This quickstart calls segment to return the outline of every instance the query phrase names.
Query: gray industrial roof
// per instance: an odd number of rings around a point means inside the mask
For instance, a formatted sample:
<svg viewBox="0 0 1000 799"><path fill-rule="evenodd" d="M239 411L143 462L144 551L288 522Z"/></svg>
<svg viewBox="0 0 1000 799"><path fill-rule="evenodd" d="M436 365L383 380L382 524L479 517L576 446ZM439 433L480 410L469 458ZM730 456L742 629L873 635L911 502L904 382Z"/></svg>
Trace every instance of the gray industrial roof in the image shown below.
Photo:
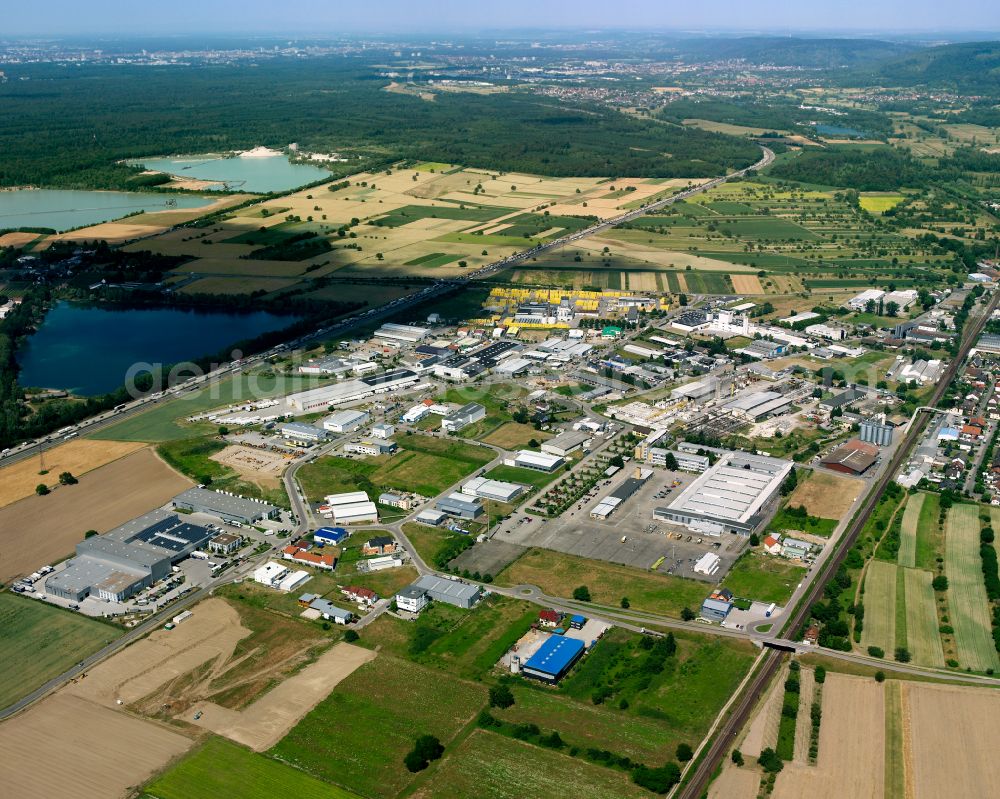
<svg viewBox="0 0 1000 799"><path fill-rule="evenodd" d="M472 585L431 575L424 575L411 585L425 591L460 599L471 600L477 597L480 592L480 586Z"/></svg>
<svg viewBox="0 0 1000 799"><path fill-rule="evenodd" d="M260 513L267 515L277 510L275 506L262 502L237 497L206 489L196 487L187 490L177 496L173 500L175 504L189 504L208 508L213 511L244 516L254 516Z"/></svg>
<svg viewBox="0 0 1000 799"><path fill-rule="evenodd" d="M792 467L791 462L770 457L733 452L723 456L713 467L700 476L669 505L670 511L696 513L704 516L745 522L754 515L778 487Z"/></svg>

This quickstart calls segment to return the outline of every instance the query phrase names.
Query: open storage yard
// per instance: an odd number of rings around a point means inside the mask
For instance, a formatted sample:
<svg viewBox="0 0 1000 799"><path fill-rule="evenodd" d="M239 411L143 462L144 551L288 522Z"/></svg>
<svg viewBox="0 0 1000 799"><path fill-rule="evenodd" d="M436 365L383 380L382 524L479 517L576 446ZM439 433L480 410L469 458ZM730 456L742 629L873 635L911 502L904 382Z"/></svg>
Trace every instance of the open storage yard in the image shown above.
<svg viewBox="0 0 1000 799"><path fill-rule="evenodd" d="M191 481L175 473L149 449L142 449L82 475L77 485L63 486L46 496L30 496L0 510L0 581L6 581L67 557L89 529L105 532L160 505L192 485Z"/></svg>

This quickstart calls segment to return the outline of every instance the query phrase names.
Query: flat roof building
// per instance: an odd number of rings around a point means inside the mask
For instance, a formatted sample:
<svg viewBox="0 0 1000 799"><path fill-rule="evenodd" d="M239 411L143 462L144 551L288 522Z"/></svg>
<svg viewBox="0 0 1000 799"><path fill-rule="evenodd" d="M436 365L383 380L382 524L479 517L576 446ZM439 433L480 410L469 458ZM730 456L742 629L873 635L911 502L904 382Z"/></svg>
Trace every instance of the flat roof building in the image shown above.
<svg viewBox="0 0 1000 799"><path fill-rule="evenodd" d="M552 454L539 452L540 453L533 452L529 450L519 450L509 464L521 468L526 468L533 469L537 471L553 472L565 463L563 458Z"/></svg>
<svg viewBox="0 0 1000 799"><path fill-rule="evenodd" d="M324 429L331 432L338 433L346 433L358 429L368 422L370 416L368 412L357 410L342 410L331 415L325 418L322 423Z"/></svg>
<svg viewBox="0 0 1000 799"><path fill-rule="evenodd" d="M415 344L425 338L431 333L430 329L416 326L392 323L384 323L382 327L375 331L374 336L380 338L392 341Z"/></svg>
<svg viewBox="0 0 1000 799"><path fill-rule="evenodd" d="M372 456L376 456L390 454L396 450L398 446L395 441L387 440L373 440L365 439L365 440L354 442L349 442L343 446L344 452L350 454L360 454Z"/></svg>
<svg viewBox="0 0 1000 799"><path fill-rule="evenodd" d="M454 492L440 499L435 504L435 508L444 513L461 518L474 519L483 513L483 503L479 498L458 492Z"/></svg>
<svg viewBox="0 0 1000 799"><path fill-rule="evenodd" d="M217 517L227 522L238 522L242 524L253 524L266 518L276 518L281 509L261 500L240 497L232 494L195 487L182 492L172 500L173 508L203 513Z"/></svg>
<svg viewBox="0 0 1000 799"><path fill-rule="evenodd" d="M299 422L290 422L279 425L278 429L283 438L304 443L315 443L327 439L330 432L323 428L311 424Z"/></svg>
<svg viewBox="0 0 1000 799"><path fill-rule="evenodd" d="M716 464L700 475L667 507L655 509L654 515L658 518L681 524L696 532L713 535L729 532L748 535L762 524L767 508L778 494L778 489L793 467L791 462L771 457L739 452L728 452L720 457Z"/></svg>
<svg viewBox="0 0 1000 799"><path fill-rule="evenodd" d="M445 417L441 421L441 429L447 432L457 432L474 423L486 417L486 411L484 406L478 403L473 402L467 404Z"/></svg>
<svg viewBox="0 0 1000 799"><path fill-rule="evenodd" d="M746 394L726 403L723 407L737 416L752 422L756 422L771 416L788 410L791 405L791 398L774 391L760 391Z"/></svg>
<svg viewBox="0 0 1000 799"><path fill-rule="evenodd" d="M411 585L425 591L430 599L466 609L472 608L482 595L482 590L481 586L443 578L435 575L424 575Z"/></svg>
<svg viewBox="0 0 1000 799"><path fill-rule="evenodd" d="M509 503L524 491L524 486L517 484L493 480L483 477L476 477L464 484L461 489L461 493L484 499L488 499L500 502Z"/></svg>
<svg viewBox="0 0 1000 799"><path fill-rule="evenodd" d="M410 369L398 369L390 372L339 382L334 384L289 395L287 401L290 407L303 412L311 412L323 410L329 407L362 400L373 395L402 389L418 382L419 376Z"/></svg>

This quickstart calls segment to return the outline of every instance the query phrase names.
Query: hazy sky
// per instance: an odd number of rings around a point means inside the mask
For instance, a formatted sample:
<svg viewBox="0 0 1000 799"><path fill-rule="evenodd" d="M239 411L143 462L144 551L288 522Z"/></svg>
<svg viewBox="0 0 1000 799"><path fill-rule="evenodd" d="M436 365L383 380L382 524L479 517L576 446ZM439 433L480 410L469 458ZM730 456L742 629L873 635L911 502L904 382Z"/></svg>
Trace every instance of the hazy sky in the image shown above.
<svg viewBox="0 0 1000 799"><path fill-rule="evenodd" d="M7 1L0 20L0 37L25 34L122 33L134 34L205 33L314 33L319 35L349 31L379 32L478 31L486 29L612 27L620 28L789 30L994 31L1000 28L1000 0L775 0L766 3L749 0L507 0L498 3L479 0L299 0L284 3L271 0L39 0L28 2Z"/></svg>

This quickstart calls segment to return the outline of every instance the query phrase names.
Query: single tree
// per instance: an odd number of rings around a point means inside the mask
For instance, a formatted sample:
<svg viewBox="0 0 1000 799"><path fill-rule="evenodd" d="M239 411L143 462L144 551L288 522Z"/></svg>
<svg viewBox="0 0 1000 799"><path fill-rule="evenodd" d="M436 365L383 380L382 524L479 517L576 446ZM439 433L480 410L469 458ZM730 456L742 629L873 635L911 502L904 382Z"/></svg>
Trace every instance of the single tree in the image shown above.
<svg viewBox="0 0 1000 799"><path fill-rule="evenodd" d="M489 688L489 706L503 709L508 708L516 703L513 693L507 685L500 685Z"/></svg>
<svg viewBox="0 0 1000 799"><path fill-rule="evenodd" d="M573 599L584 602L591 602L591 595L587 586L579 586L573 590L572 595Z"/></svg>
<svg viewBox="0 0 1000 799"><path fill-rule="evenodd" d="M932 579L932 589L937 592L942 592L948 590L948 580L946 576L942 575L938 575Z"/></svg>
<svg viewBox="0 0 1000 799"><path fill-rule="evenodd" d="M731 761L737 766L744 766L744 759L740 750L734 749L731 754Z"/></svg>
<svg viewBox="0 0 1000 799"><path fill-rule="evenodd" d="M73 485L78 483L78 479L69 471L61 472L58 478L61 485Z"/></svg>
<svg viewBox="0 0 1000 799"><path fill-rule="evenodd" d="M693 756L693 752L692 747L688 744L684 742L678 744L676 751L677 760L681 762L687 762L691 760Z"/></svg>
<svg viewBox="0 0 1000 799"><path fill-rule="evenodd" d="M682 620L687 621L691 621L696 618L696 614L689 607L685 606L681 612L681 616Z"/></svg>
<svg viewBox="0 0 1000 799"><path fill-rule="evenodd" d="M622 597L620 601L620 606L624 609L630 608L630 602L628 597Z"/></svg>
<svg viewBox="0 0 1000 799"><path fill-rule="evenodd" d="M49 494L50 490L46 484L42 483L37 485L35 490L37 495L42 496Z"/></svg>

